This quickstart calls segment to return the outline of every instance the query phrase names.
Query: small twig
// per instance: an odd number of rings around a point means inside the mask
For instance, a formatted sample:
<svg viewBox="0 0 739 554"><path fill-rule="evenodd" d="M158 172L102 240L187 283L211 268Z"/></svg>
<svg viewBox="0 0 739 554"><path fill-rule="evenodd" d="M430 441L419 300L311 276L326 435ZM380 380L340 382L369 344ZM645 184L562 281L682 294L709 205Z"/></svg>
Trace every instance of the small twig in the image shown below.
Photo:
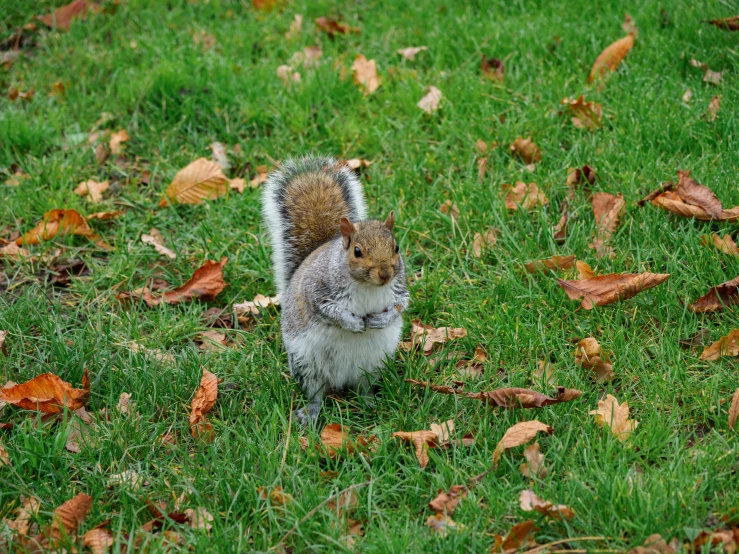
<svg viewBox="0 0 739 554"><path fill-rule="evenodd" d="M371 481L361 483L352 485L335 494L328 497L323 501L311 510L296 524L269 550L273 550L282 544L304 523L309 519L319 510L329 502L337 498L350 491L369 485Z"/></svg>
<svg viewBox="0 0 739 554"><path fill-rule="evenodd" d="M281 474L286 462L286 458L290 440L292 426L293 408L294 394L291 398L291 402L290 406L288 426L288 431L284 449L280 467L277 474Z"/></svg>
<svg viewBox="0 0 739 554"><path fill-rule="evenodd" d="M525 552L524 554L534 554L543 550L549 547L554 546L560 544L571 542L593 540L605 540L607 537L597 536L588 536L584 537L580 537L557 540L546 544L540 545L536 547Z"/></svg>

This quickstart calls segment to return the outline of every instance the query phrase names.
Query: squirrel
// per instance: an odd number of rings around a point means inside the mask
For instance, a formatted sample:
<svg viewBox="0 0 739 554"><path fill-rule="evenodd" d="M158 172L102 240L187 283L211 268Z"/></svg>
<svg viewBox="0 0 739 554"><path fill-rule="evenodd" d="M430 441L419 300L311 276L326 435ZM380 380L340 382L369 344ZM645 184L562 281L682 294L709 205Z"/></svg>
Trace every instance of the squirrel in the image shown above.
<svg viewBox="0 0 739 554"><path fill-rule="evenodd" d="M382 366L386 357L393 355L400 341L402 326L402 313L409 305L404 263L393 230L395 219L392 211L384 221L368 219L363 186L347 165L330 157L309 156L287 161L267 178L263 192L263 216L272 246L273 269L282 308L281 321L283 340L291 373L301 388L308 404L295 412L296 419L303 425L316 423L326 391L354 387L364 394L369 393L372 378Z"/></svg>

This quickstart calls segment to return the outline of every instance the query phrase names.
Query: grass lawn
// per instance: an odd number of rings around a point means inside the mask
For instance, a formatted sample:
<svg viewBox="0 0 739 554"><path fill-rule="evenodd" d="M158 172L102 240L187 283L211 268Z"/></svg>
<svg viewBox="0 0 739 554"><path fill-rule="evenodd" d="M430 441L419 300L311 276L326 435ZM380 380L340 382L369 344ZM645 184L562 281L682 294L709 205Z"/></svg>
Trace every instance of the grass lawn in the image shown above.
<svg viewBox="0 0 739 554"><path fill-rule="evenodd" d="M81 492L94 500L79 535L109 519L117 550L135 542L138 528L151 517L143 498L177 509L204 508L213 516L211 532L171 524L188 545L168 548L228 552L269 551L297 524L283 546L296 552L328 552L346 549L345 528L325 505L305 517L331 495L357 483L358 503L350 518L363 522L365 534L352 548L362 552L487 552L514 524L534 519L539 543L599 535L603 541L570 542L570 548L621 551L640 545L652 532L684 541L737 520L739 501L739 433L728 428L729 401L739 385L736 357L700 362L701 347L683 350L678 341L705 329L704 347L739 326L736 307L712 314L695 314L685 307L714 285L739 276L739 259L702 244L702 235L735 233L736 225L681 218L636 201L683 169L714 190L726 208L739 205L739 45L736 34L700 22L736 14L735 6L710 1L446 1L289 2L275 12L256 11L248 1L123 1L62 31L40 28L24 42L23 54L0 73L0 238L8 240L31 229L51 208L125 212L115 219L90 224L113 247L108 252L83 237L67 237L28 247L37 261L0 260L0 330L7 330L7 356L0 355L0 381L22 382L49 371L79 387L85 367L90 371L93 426L77 454L64 449L71 420L40 425L34 413L5 406L0 421L16 423L0 433L11 464L0 467L0 516L12 520L24 494L42 501L36 521L43 530L54 508ZM399 352L382 376L374 411L352 392L328 399L316 431L290 424L290 409L303 405L281 345L279 309L224 331L231 347L211 353L198 348L197 337L209 329L202 312L275 292L260 218L260 190L250 189L195 206L156 206L177 171L199 157L210 157L214 140L229 146L230 177L255 178L258 168L308 151L375 162L361 174L373 216L396 212L396 232L409 269L411 296L404 337L413 318L434 326L466 327L468 336L442 346L437 364L420 353ZM669 281L624 302L587 311L566 296L553 273L527 274L522 265L530 260L573 253L599 273L670 273ZM520 473L524 449L513 449L471 490L452 516L459 528L442 536L425 525L432 497L489 469L496 445L510 425L533 418L553 427L554 433L537 437L549 474L532 480ZM596 227L590 202L581 189L571 203L570 233L561 246L551 238L566 191L567 168L586 164L598 174L591 190L623 194L627 206L611 243L616 255L599 259L589 246ZM576 401L533 410L506 410L414 388L404 378L447 384L462 379L470 392L520 386L551 393L536 375L540 361L551 363L556 383L584 392ZM179 286L205 261L226 258L226 288L214 301L148 307L143 303L121 304L115 294L141 287L154 277ZM393 432L422 430L451 418L456 422L454 437L475 434L474 446L431 450L429 466L421 470L411 446L391 437ZM224 381L210 416L216 439L207 445L190 436L188 413L204 367ZM323 425L330 422L379 439L377 452L328 458L314 451ZM638 38L625 60L603 86L586 84L590 67L604 47L625 35L621 25L627 11L638 25ZM588 414L607 393L627 403L639 426L624 443ZM610 355L617 378L599 385L574 359L577 340L593 336ZM65 4L64 0L2 0L1 41L38 15ZM593 132L573 127L560 102L581 95L603 105L603 127ZM505 209L501 184L536 181L550 203L530 211ZM527 488L577 513L564 522L519 509L519 493ZM365 97L351 80L351 65L357 53L376 60L383 86ZM316 67L297 67L301 81L286 88L276 69L311 44L324 52ZM87 134L106 130L129 132L122 152L98 164ZM481 379L462 378L447 352L473 353L478 345L488 354ZM518 136L533 138L543 155L532 173L508 149ZM332 39L315 27L319 16L338 18L361 31ZM91 179L111 182L99 205L72 192L79 182ZM87 269L60 287L49 268L80 259ZM472 255L473 236L492 227L498 229L497 244L479 258ZM178 257L170 261L139 239L156 227ZM490 81L479 69L481 54L505 61L504 82ZM416 106L430 84L443 92L440 109L429 115ZM148 485L109 484L110 476L134 469ZM476 140L490 144L486 174L478 181ZM724 74L720 85L706 83L691 57ZM165 534L140 534L154 553L167 549ZM279 487L294 498L284 506L259 495ZM130 349L133 342L171 354L171 361ZM423 44L429 48L408 62L395 51ZM123 391L136 403L126 416L115 408ZM9 89L36 90L31 101L8 99ZM303 14L302 33L285 38L295 14ZM721 94L721 107L715 121L706 116L709 101ZM438 208L449 199L460 209L454 221ZM28 175L16 186L1 184L17 169ZM162 445L159 436L173 434L176 445Z"/></svg>

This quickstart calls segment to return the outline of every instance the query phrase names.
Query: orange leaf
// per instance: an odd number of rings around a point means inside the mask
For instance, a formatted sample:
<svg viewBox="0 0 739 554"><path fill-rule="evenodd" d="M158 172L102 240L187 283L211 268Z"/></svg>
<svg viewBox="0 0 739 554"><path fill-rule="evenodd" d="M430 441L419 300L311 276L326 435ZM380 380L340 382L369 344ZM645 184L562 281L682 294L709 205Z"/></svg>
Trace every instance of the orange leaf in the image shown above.
<svg viewBox="0 0 739 554"><path fill-rule="evenodd" d="M739 329L733 329L728 334L704 349L700 357L701 360L709 361L716 360L723 356L735 356L739 355Z"/></svg>
<svg viewBox="0 0 739 554"><path fill-rule="evenodd" d="M507 450L525 444L537 436L538 431L542 431L548 434L552 434L555 429L536 420L532 420L518 423L510 427L506 432L497 445L493 457L493 463L497 465L503 453Z"/></svg>
<svg viewBox="0 0 739 554"><path fill-rule="evenodd" d="M100 6L88 0L75 0L70 3L57 9L53 13L35 17L49 27L56 27L57 30L68 31L71 25L72 20L77 18L85 20L88 10L92 9L93 13L99 11Z"/></svg>
<svg viewBox="0 0 739 554"><path fill-rule="evenodd" d="M205 434L209 434L212 429L205 416L211 410L215 403L218 395L218 378L212 373L204 369L199 387L195 394L191 404L190 422L191 432L195 438Z"/></svg>
<svg viewBox="0 0 739 554"><path fill-rule="evenodd" d="M739 15L735 16L720 19L708 20L703 22L709 23L721 29L735 31L739 31Z"/></svg>
<svg viewBox="0 0 739 554"><path fill-rule="evenodd" d="M74 536L92 506L92 499L88 494L81 493L69 500L54 510L53 517L53 522L49 534L49 538L57 540L65 536Z"/></svg>
<svg viewBox="0 0 739 554"><path fill-rule="evenodd" d="M603 192L598 192L593 195L592 200L592 206L596 223L598 227L597 236L604 238L609 238L615 231L619 224L619 216L625 205L624 197L620 194L617 196Z"/></svg>
<svg viewBox="0 0 739 554"><path fill-rule="evenodd" d="M360 437L355 441L350 434L348 428L336 423L332 423L325 426L320 435L321 442L326 452L330 458L336 458L343 448L350 455L359 450L372 450L375 446L377 440L375 436L371 436L367 439Z"/></svg>
<svg viewBox="0 0 739 554"><path fill-rule="evenodd" d="M421 468L425 468L429 464L428 447L437 447L439 438L436 432L425 430L419 430L421 431L409 432L399 431L392 434L392 438L398 438L405 441L410 442L415 446L415 454Z"/></svg>
<svg viewBox="0 0 739 554"><path fill-rule="evenodd" d="M73 389L71 384L64 381L54 374L46 373L38 376L24 383L0 389L0 401L15 405L23 409L36 410L46 413L61 413L64 406L73 411L85 406L89 399L90 391L89 371L85 368L82 381L82 389Z"/></svg>
<svg viewBox="0 0 739 554"><path fill-rule="evenodd" d="M527 164L537 163L541 161L541 152L537 145L529 138L524 139L521 137L517 137L514 142L510 146L510 152L519 157Z"/></svg>
<svg viewBox="0 0 739 554"><path fill-rule="evenodd" d="M733 429L736 422L739 417L739 389L738 387L732 398L729 410L728 419L728 425L730 429Z"/></svg>
<svg viewBox="0 0 739 554"><path fill-rule="evenodd" d="M634 420L629 420L629 407L627 402L619 404L616 398L609 394L605 399L598 402L598 410L590 410L590 414L596 416L596 423L602 426L608 426L619 441L624 442L640 423Z"/></svg>
<svg viewBox="0 0 739 554"><path fill-rule="evenodd" d="M739 302L739 277L722 283L713 287L704 295L688 306L691 311L698 313L703 313L721 311L724 307L733 305Z"/></svg>
<svg viewBox="0 0 739 554"><path fill-rule="evenodd" d="M45 213L41 222L38 223L35 228L27 232L21 237L15 240L18 246L25 244L39 244L41 241L50 240L57 236L76 235L85 236L94 241L97 236L88 225L86 219L74 210L53 209Z"/></svg>
<svg viewBox="0 0 739 554"><path fill-rule="evenodd" d="M161 208L175 203L186 204L200 204L204 199L212 200L224 195L229 191L229 181L223 173L219 164L206 158L199 158L178 172L174 179L165 192L165 197L158 203Z"/></svg>
<svg viewBox="0 0 739 554"><path fill-rule="evenodd" d="M602 105L591 101L586 103L582 94L575 100L568 98L564 99L560 102L567 107L572 115L571 121L576 128L593 130L602 127Z"/></svg>
<svg viewBox="0 0 739 554"><path fill-rule="evenodd" d="M609 71L615 71L619 65L634 45L634 36L630 34L625 37L609 45L597 58L592 68L587 82L593 82L594 79L601 76Z"/></svg>
<svg viewBox="0 0 739 554"><path fill-rule="evenodd" d="M657 286L669 278L669 274L661 274L643 273L641 274L610 274L579 280L566 280L558 279L558 283L565 291L570 299L577 300L582 298L582 308L589 310L596 306L602 306L607 305L630 298L647 289Z"/></svg>
<svg viewBox="0 0 739 554"><path fill-rule="evenodd" d="M505 554L511 554L519 551L524 547L533 547L537 544L533 534L540 529L536 526L532 520L527 521L514 525L504 539L499 535L495 534L495 544L490 552L499 552L501 548Z"/></svg>
<svg viewBox="0 0 739 554"><path fill-rule="evenodd" d="M429 502L429 507L433 512L442 513L452 516L455 510L460 501L468 495L468 489L466 486L458 485L453 485L447 493L441 489L438 492L437 496Z"/></svg>

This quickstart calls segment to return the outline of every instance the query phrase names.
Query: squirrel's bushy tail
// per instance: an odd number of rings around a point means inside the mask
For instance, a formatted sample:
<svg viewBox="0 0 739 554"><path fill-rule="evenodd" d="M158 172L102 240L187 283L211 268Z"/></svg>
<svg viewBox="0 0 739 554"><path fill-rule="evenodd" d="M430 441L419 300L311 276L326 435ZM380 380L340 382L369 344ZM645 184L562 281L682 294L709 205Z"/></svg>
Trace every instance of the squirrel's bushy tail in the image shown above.
<svg viewBox="0 0 739 554"><path fill-rule="evenodd" d="M306 257L320 245L340 234L340 219L345 216L352 222L365 219L367 210L362 185L350 169L333 158L309 156L285 161L280 169L271 174L265 185L263 193L263 216L271 239L273 264L277 289L280 294L284 293L294 273Z"/></svg>

